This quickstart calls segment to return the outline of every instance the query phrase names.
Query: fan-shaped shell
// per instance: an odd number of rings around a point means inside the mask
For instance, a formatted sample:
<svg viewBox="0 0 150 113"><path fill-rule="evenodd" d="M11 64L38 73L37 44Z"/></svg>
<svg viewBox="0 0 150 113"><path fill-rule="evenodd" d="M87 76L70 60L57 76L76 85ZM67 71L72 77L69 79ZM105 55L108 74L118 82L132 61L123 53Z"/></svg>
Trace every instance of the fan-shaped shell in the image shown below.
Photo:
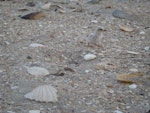
<svg viewBox="0 0 150 113"><path fill-rule="evenodd" d="M58 98L57 100L57 90L53 87L50 85L44 85L37 87L30 92L23 96L28 99L37 101L42 102L57 102Z"/></svg>

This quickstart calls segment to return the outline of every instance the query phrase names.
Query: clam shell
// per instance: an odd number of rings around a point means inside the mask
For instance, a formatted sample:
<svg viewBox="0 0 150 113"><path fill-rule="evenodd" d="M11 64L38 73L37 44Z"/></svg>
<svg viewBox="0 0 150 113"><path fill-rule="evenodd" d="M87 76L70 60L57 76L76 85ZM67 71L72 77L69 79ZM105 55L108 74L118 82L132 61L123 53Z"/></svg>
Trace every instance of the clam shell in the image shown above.
<svg viewBox="0 0 150 113"><path fill-rule="evenodd" d="M34 89L30 92L24 95L24 97L28 99L33 100L40 102L57 102L58 100L57 94L57 90L53 87L50 85L41 85L43 86L39 86Z"/></svg>

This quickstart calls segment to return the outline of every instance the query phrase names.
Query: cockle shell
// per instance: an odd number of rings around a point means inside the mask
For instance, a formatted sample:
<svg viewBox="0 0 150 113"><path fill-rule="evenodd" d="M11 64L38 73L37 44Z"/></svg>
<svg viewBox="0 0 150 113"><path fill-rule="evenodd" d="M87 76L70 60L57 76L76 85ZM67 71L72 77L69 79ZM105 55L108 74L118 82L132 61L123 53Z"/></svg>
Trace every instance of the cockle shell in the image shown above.
<svg viewBox="0 0 150 113"><path fill-rule="evenodd" d="M41 85L43 86L39 86L34 89L30 92L24 95L24 97L28 99L37 101L42 102L57 102L58 100L57 94L57 90L53 87L50 85Z"/></svg>

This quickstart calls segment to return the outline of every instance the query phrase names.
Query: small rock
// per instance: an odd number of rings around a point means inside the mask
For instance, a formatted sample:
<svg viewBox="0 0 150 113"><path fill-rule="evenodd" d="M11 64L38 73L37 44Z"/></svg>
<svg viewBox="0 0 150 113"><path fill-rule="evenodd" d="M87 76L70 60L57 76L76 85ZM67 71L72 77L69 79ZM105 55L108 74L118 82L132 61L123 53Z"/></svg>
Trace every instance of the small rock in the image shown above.
<svg viewBox="0 0 150 113"><path fill-rule="evenodd" d="M122 111L116 110L115 109L114 113L124 113Z"/></svg>
<svg viewBox="0 0 150 113"><path fill-rule="evenodd" d="M98 21L96 20L91 20L92 23L98 23Z"/></svg>
<svg viewBox="0 0 150 113"><path fill-rule="evenodd" d="M85 70L86 74L87 73L91 72L89 70Z"/></svg>
<svg viewBox="0 0 150 113"><path fill-rule="evenodd" d="M30 110L29 113L40 113L40 110Z"/></svg>
<svg viewBox="0 0 150 113"><path fill-rule="evenodd" d="M17 113L12 111L11 111L7 111L7 113Z"/></svg>
<svg viewBox="0 0 150 113"><path fill-rule="evenodd" d="M145 46L147 47L144 47L144 50L148 51L150 48L149 46Z"/></svg>
<svg viewBox="0 0 150 113"><path fill-rule="evenodd" d="M99 0L90 0L86 3L95 4L97 4L101 1Z"/></svg>
<svg viewBox="0 0 150 113"><path fill-rule="evenodd" d="M129 14L123 11L119 10L114 10L116 11L113 11L112 15L117 18L123 19L134 20L132 16L132 15Z"/></svg>
<svg viewBox="0 0 150 113"><path fill-rule="evenodd" d="M136 89L137 87L137 85L136 84L132 84L128 86L130 89Z"/></svg>
<svg viewBox="0 0 150 113"><path fill-rule="evenodd" d="M134 68L130 69L128 69L132 72L138 72L138 69Z"/></svg>
<svg viewBox="0 0 150 113"><path fill-rule="evenodd" d="M142 35L146 33L143 31L140 32L141 36Z"/></svg>
<svg viewBox="0 0 150 113"><path fill-rule="evenodd" d="M84 56L84 60L88 61L91 60L95 59L97 56L93 54L89 54L91 53L87 54Z"/></svg>

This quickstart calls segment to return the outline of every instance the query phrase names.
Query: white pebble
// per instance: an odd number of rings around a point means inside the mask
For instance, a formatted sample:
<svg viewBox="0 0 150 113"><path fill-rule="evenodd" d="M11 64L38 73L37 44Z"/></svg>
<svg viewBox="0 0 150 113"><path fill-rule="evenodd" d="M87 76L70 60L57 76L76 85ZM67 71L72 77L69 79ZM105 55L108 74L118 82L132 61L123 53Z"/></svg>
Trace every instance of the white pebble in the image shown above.
<svg viewBox="0 0 150 113"><path fill-rule="evenodd" d="M138 69L134 68L130 69L128 69L132 72L138 72Z"/></svg>
<svg viewBox="0 0 150 113"><path fill-rule="evenodd" d="M30 110L29 113L40 113L40 110Z"/></svg>
<svg viewBox="0 0 150 113"><path fill-rule="evenodd" d="M150 47L148 46L143 49L147 51L148 50L149 50Z"/></svg>
<svg viewBox="0 0 150 113"><path fill-rule="evenodd" d="M145 34L145 32L143 31L141 31L140 34Z"/></svg>
<svg viewBox="0 0 150 113"><path fill-rule="evenodd" d="M122 111L116 110L115 109L114 113L124 113Z"/></svg>
<svg viewBox="0 0 150 113"><path fill-rule="evenodd" d="M87 54L84 56L84 60L88 61L91 60L95 59L97 56L93 54L89 54L91 53Z"/></svg>
<svg viewBox="0 0 150 113"><path fill-rule="evenodd" d="M89 70L85 70L86 74L87 73L91 72Z"/></svg>
<svg viewBox="0 0 150 113"><path fill-rule="evenodd" d="M137 87L137 85L136 84L132 84L128 86L130 89L136 89Z"/></svg>

